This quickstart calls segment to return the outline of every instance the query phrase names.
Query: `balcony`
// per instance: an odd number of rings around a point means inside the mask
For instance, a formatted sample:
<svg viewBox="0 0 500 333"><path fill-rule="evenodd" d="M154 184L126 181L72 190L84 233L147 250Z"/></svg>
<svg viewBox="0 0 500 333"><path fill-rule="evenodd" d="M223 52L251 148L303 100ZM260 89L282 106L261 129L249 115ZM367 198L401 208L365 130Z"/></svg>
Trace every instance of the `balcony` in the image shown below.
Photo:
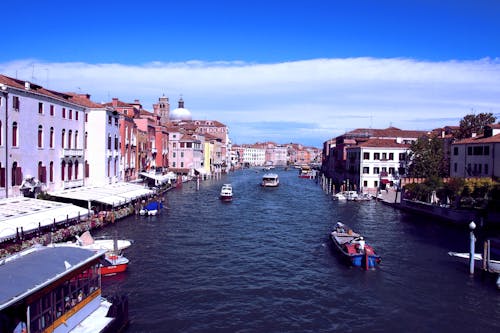
<svg viewBox="0 0 500 333"><path fill-rule="evenodd" d="M61 155L62 153L62 158L71 157L76 157L83 158L84 154L84 150L82 149L62 149Z"/></svg>
<svg viewBox="0 0 500 333"><path fill-rule="evenodd" d="M84 183L83 179L77 179L73 180L68 180L63 182L63 188L66 189L74 188L83 186L84 184Z"/></svg>

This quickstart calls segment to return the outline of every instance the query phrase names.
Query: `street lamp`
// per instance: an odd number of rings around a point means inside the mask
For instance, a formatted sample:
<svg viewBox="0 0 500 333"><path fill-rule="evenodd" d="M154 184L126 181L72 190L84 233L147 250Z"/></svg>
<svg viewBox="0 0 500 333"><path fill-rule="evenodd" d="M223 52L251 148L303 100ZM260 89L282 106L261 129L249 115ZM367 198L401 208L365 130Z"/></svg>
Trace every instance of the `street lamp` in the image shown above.
<svg viewBox="0 0 500 333"><path fill-rule="evenodd" d="M2 94L5 100L5 135L4 133L5 141L4 143L5 147L5 168L4 166L5 172L5 198L8 198L8 143L8 95L7 86L4 84L0 84L0 91Z"/></svg>

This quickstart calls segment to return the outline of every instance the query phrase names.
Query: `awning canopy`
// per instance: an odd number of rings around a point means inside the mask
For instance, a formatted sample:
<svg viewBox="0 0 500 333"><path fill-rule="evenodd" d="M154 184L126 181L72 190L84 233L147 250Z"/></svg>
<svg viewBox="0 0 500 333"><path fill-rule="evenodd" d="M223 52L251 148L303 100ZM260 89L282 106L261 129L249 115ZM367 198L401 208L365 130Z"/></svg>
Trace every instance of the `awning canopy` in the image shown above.
<svg viewBox="0 0 500 333"><path fill-rule="evenodd" d="M200 174L205 175L207 174L207 171L203 168L197 168L196 167L195 172Z"/></svg>
<svg viewBox="0 0 500 333"><path fill-rule="evenodd" d="M141 172L140 174L141 176L149 178L155 180L155 184L158 185L164 184L168 182L171 178L169 175L156 174L154 173Z"/></svg>
<svg viewBox="0 0 500 333"><path fill-rule="evenodd" d="M48 193L52 196L66 198L75 200L94 201L115 207L121 206L130 202L133 200L148 196L153 195L154 191L140 185L122 182L111 184L101 187L82 187Z"/></svg>
<svg viewBox="0 0 500 333"><path fill-rule="evenodd" d="M22 197L15 197L0 200L0 241L14 238L19 230L23 229L24 233L36 230L39 226L43 227L52 225L52 224L66 221L66 220L88 215L88 209L83 208L75 205L59 202Z"/></svg>

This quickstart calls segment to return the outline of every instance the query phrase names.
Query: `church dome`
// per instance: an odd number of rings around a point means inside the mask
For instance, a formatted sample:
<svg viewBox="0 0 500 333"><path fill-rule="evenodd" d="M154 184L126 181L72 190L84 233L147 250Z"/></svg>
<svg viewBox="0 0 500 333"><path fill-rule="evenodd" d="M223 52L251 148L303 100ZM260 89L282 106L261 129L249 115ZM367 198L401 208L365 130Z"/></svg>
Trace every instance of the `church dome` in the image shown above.
<svg viewBox="0 0 500 333"><path fill-rule="evenodd" d="M192 116L190 111L188 109L184 108L184 102L181 97L180 99L178 108L174 109L170 114L170 120L174 121L185 120L192 120Z"/></svg>

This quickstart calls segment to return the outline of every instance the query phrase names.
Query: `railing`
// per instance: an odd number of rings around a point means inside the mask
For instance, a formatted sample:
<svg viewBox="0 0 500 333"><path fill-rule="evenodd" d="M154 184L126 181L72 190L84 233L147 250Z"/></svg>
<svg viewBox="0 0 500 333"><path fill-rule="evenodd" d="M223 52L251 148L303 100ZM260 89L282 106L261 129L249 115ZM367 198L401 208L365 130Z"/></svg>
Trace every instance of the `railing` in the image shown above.
<svg viewBox="0 0 500 333"><path fill-rule="evenodd" d="M63 158L66 157L83 157L84 153L84 150L82 149L62 149L62 151L61 153Z"/></svg>
<svg viewBox="0 0 500 333"><path fill-rule="evenodd" d="M70 180L64 181L63 185L64 189L74 188L76 187L80 187L84 185L84 180L82 179L77 179L75 180Z"/></svg>

